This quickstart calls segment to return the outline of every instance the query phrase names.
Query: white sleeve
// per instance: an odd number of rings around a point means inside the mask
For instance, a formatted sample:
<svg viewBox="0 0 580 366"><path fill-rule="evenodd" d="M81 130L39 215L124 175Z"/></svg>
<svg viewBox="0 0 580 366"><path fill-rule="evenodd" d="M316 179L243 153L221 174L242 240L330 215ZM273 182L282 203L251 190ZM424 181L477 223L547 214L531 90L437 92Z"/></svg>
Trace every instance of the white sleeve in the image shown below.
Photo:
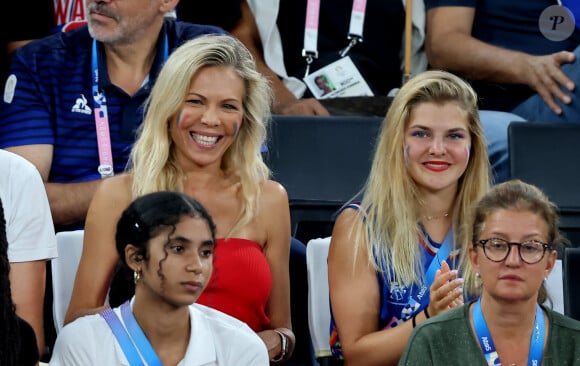
<svg viewBox="0 0 580 366"><path fill-rule="evenodd" d="M82 366L98 365L97 358L96 347L97 337L89 331L89 327L84 324L84 319L80 318L62 328L57 337L51 359L48 366ZM106 350L100 350L106 352Z"/></svg>
<svg viewBox="0 0 580 366"><path fill-rule="evenodd" d="M259 33L262 45L264 60L268 67L275 73L282 78L284 84L297 98L301 98L304 94L306 90L306 85L298 78L288 76L284 63L284 59L282 42L279 30L276 24L279 10L279 4L280 0L248 0L247 2L254 16Z"/></svg>
<svg viewBox="0 0 580 366"><path fill-rule="evenodd" d="M22 262L38 260L48 260L57 257L56 238L48 200L43 181L35 166L20 156L15 156L10 162L8 179L4 187L2 197L6 219L7 238L9 243L8 253L10 262Z"/></svg>
<svg viewBox="0 0 580 366"><path fill-rule="evenodd" d="M230 358L235 365L240 366L268 366L270 365L268 352L265 343L257 334L244 324L244 326L237 329L238 335L233 335L231 339L232 341L230 348L231 351Z"/></svg>
<svg viewBox="0 0 580 366"><path fill-rule="evenodd" d="M424 0L414 0L412 4L412 34L411 57L411 74L416 75L426 70L428 64L424 47L425 35L425 16L426 18ZM405 50L405 35L403 31L402 41L400 49L401 70L404 71L404 66L405 62L404 58ZM406 0L402 0L403 5L406 9Z"/></svg>

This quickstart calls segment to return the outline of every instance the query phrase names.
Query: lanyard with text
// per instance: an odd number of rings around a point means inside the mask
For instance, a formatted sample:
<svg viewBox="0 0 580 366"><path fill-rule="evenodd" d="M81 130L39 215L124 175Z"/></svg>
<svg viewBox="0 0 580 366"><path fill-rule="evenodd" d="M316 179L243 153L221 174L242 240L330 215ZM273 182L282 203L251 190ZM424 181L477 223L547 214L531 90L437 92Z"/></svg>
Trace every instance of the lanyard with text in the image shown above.
<svg viewBox="0 0 580 366"><path fill-rule="evenodd" d="M486 359L488 365L502 365L496 362L499 357L497 353L484 317L481 308L481 298L474 303L473 312L473 322L480 346ZM530 342L530 352L528 358L528 366L540 366L542 359L545 331L544 316L540 306L536 305L535 323Z"/></svg>
<svg viewBox="0 0 580 366"><path fill-rule="evenodd" d="M318 57L317 45L319 24L320 0L307 0L307 5L303 48L302 55L306 60L307 64L305 78L309 75L310 66L314 59ZM363 41L363 34L364 20L367 0L353 0L348 37L349 43L340 53L341 57L345 56L353 46Z"/></svg>
<svg viewBox="0 0 580 366"><path fill-rule="evenodd" d="M440 267L442 260L446 260L450 255L453 245L453 229L450 229L440 247L428 267L424 278L424 282L420 287L415 285L412 287L408 302L408 307L415 310L416 313L428 305L429 297L429 289L434 280L436 272ZM408 317L412 316L413 314L409 312Z"/></svg>
<svg viewBox="0 0 580 366"><path fill-rule="evenodd" d="M109 121L105 93L99 87L99 74L97 48L97 41L93 39L91 60L92 80L92 89L94 105L94 115L97 138L99 161L98 171L102 178L110 177L114 175L114 170L109 125ZM168 44L167 35L165 35L164 42L164 62L168 57Z"/></svg>

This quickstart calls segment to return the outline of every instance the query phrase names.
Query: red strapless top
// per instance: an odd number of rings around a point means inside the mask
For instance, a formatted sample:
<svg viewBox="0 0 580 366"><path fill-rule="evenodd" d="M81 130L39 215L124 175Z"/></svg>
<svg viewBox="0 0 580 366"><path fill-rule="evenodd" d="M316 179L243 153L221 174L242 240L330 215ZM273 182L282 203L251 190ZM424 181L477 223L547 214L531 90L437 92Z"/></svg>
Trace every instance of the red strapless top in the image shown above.
<svg viewBox="0 0 580 366"><path fill-rule="evenodd" d="M272 278L269 265L260 245L253 241L237 238L231 238L227 240L218 239L214 253L214 262L213 273L207 286L196 302L223 312L247 323L250 328L257 332L269 328L270 321L265 312L266 306L270 295L272 284Z"/></svg>

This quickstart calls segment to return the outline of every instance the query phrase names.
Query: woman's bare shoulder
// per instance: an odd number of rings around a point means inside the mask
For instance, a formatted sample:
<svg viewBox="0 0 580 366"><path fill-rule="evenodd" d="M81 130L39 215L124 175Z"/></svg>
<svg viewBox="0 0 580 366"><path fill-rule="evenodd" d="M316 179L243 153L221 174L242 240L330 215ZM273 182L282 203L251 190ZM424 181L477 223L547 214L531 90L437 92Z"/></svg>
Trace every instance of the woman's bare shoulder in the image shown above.
<svg viewBox="0 0 580 366"><path fill-rule="evenodd" d="M132 181L132 177L126 174L122 174L109 178L103 180L97 189L93 197L89 210L89 214L95 211L99 212L104 210L107 211L111 210L115 211L122 210L132 201L132 193L131 189Z"/></svg>
<svg viewBox="0 0 580 366"><path fill-rule="evenodd" d="M99 186L97 190L95 195L101 196L105 196L109 197L114 200L129 197L131 196L132 186L132 176L128 174L121 174L103 180Z"/></svg>
<svg viewBox="0 0 580 366"><path fill-rule="evenodd" d="M260 185L262 200L265 200L271 203L279 203L284 204L282 203L288 204L288 194L284 186L278 182L273 180L264 180Z"/></svg>

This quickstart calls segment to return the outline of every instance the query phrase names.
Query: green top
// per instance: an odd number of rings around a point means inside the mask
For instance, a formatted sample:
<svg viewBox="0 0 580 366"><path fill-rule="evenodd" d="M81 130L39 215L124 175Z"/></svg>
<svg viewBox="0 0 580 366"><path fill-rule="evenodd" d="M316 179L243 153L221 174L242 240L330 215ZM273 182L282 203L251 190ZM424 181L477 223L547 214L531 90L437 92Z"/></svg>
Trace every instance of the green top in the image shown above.
<svg viewBox="0 0 580 366"><path fill-rule="evenodd" d="M398 366L423 366L427 365L446 366L456 365L461 366L487 366L486 360L470 325L469 316L469 308L471 302L459 308L453 309L435 317L431 318L417 326L412 333ZM543 310L548 314L549 331L546 348L543 355L542 366L580 366L580 322L542 306Z"/></svg>

